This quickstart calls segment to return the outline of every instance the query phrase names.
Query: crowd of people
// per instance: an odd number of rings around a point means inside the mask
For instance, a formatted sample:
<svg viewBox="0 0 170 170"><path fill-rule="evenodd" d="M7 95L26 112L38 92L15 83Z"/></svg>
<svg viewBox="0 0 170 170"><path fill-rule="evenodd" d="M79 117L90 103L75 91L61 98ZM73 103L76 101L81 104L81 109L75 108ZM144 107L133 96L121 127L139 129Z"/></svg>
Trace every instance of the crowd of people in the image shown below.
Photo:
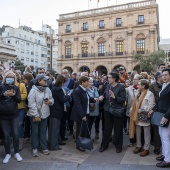
<svg viewBox="0 0 170 170"><path fill-rule="evenodd" d="M37 68L35 74L31 71L30 67L26 67L24 74L17 70L13 71L11 70L1 71L0 82L0 131L1 145L4 145L6 155L2 163L8 163L11 157L11 143L13 143L15 158L18 162L24 160L18 152L22 150L25 143L31 143L32 153L33 157L37 157L41 148L43 155L49 155L50 151L61 150L61 145L65 145L68 138L66 131L67 129L70 135L76 140L81 133L81 137L91 138L91 132L93 124L95 129L95 138L92 140L97 140L102 137L99 152L103 152L109 147L109 143L113 143L116 149L116 153L122 153L123 138L123 134L129 135L129 142L128 147L136 146L133 153L138 154L142 157L149 155L150 144L154 145L154 154L159 155L156 159L161 162L155 164L159 167L170 167L170 124L166 127L160 127L151 124L151 118L155 111L165 113L160 123L168 125L170 118L170 68L165 68L165 64L160 64L158 68L157 72L150 75L146 72L139 73L135 71L127 73L124 67L119 68L106 75L98 76L96 72L88 73L87 71L81 72L74 72L70 75L66 68L59 74L53 76L42 68ZM76 149L85 153L85 148L79 147L76 142ZM100 129L102 131L100 136L99 133Z"/></svg>

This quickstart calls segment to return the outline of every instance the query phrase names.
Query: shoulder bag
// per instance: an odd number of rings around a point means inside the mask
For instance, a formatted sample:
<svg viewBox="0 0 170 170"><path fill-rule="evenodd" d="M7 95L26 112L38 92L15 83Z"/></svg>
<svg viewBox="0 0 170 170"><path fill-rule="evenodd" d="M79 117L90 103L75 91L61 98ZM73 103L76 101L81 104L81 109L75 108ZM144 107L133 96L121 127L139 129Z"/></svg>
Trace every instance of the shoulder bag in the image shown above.
<svg viewBox="0 0 170 170"><path fill-rule="evenodd" d="M15 112L18 108L17 109L17 104L13 99L13 98L9 96L5 96L3 100L2 98L0 101L0 114L15 114ZM2 84L2 89L4 89L4 87Z"/></svg>
<svg viewBox="0 0 170 170"><path fill-rule="evenodd" d="M91 150L93 149L93 140L89 138L81 137L82 129L83 122L84 123L86 123L86 126L90 137L90 133L87 123L87 121L82 121L80 132L80 133L78 137L76 143L77 141L77 147L80 147L84 149Z"/></svg>
<svg viewBox="0 0 170 170"><path fill-rule="evenodd" d="M110 97L109 96L110 105L109 112L114 116L119 117L123 117L125 115L126 109L125 110L124 106L120 108L116 107L116 105L110 101ZM120 89L119 87L118 90L115 91L115 94L118 94ZM111 86L110 84L110 88L111 90Z"/></svg>
<svg viewBox="0 0 170 170"><path fill-rule="evenodd" d="M161 121L165 114L160 112L154 112L154 113L151 119L151 124L162 127L168 127L169 125L169 121L165 124L161 124Z"/></svg>

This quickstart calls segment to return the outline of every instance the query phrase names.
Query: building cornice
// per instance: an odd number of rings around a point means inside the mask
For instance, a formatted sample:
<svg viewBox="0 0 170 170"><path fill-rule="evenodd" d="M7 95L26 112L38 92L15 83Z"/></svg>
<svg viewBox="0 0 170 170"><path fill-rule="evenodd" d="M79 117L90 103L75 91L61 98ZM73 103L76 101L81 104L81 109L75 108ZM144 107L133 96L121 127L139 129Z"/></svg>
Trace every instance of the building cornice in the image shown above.
<svg viewBox="0 0 170 170"><path fill-rule="evenodd" d="M157 5L155 0L148 1L144 0L146 1L143 1L131 3L124 4L120 5L112 6L101 8L94 9L82 11L72 12L74 13L61 14L59 15L59 19L56 20L59 22L60 25L60 22L68 21L72 20L95 17L99 17L100 16L114 14L128 12L137 11L139 10L153 8L153 7L158 8L158 5Z"/></svg>

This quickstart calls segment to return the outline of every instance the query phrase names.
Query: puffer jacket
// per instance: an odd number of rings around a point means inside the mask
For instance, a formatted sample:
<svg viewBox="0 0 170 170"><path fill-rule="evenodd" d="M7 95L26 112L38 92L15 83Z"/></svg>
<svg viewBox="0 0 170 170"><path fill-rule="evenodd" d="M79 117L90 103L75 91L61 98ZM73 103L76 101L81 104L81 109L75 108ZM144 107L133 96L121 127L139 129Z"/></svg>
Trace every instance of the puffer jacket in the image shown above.
<svg viewBox="0 0 170 170"><path fill-rule="evenodd" d="M27 114L27 115L31 117L34 116L32 117L37 117L39 116L43 119L47 118L50 114L50 106L46 104L45 105L44 99L48 98L51 102L51 106L52 104L53 106L54 100L52 96L51 90L47 87L46 88L44 91L45 92L40 91L34 84L28 96L28 104L29 110Z"/></svg>

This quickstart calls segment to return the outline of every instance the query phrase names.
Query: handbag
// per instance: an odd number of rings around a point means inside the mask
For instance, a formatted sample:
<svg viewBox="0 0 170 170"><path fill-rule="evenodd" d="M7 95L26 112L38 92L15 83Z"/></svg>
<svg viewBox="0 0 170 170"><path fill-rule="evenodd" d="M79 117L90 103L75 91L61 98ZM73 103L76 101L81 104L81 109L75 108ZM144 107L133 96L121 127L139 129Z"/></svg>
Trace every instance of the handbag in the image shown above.
<svg viewBox="0 0 170 170"><path fill-rule="evenodd" d="M124 107L120 108L115 108L117 107L113 105L111 101L109 111L113 116L119 117L123 117L125 114L125 108Z"/></svg>
<svg viewBox="0 0 170 170"><path fill-rule="evenodd" d="M95 103L90 103L89 106L89 111L92 112L95 110Z"/></svg>
<svg viewBox="0 0 170 170"><path fill-rule="evenodd" d="M15 114L15 112L17 109L17 103L11 98L13 97L5 97L5 99L1 100L0 101L0 114Z"/></svg>
<svg viewBox="0 0 170 170"><path fill-rule="evenodd" d="M77 143L77 147L80 147L84 149L91 150L93 149L93 140L89 138L81 137L82 128L84 121L82 121L80 132L79 136L78 137L76 143ZM87 129L88 129L89 136L90 136L90 132L87 124L87 121L85 121Z"/></svg>
<svg viewBox="0 0 170 170"><path fill-rule="evenodd" d="M143 112L139 113L138 120L141 122L150 122L150 118L148 116L148 112L142 111Z"/></svg>
<svg viewBox="0 0 170 170"><path fill-rule="evenodd" d="M169 121L165 124L161 124L161 121L165 114L160 112L154 112L154 113L151 120L151 124L156 125L162 127L168 127L169 125Z"/></svg>

